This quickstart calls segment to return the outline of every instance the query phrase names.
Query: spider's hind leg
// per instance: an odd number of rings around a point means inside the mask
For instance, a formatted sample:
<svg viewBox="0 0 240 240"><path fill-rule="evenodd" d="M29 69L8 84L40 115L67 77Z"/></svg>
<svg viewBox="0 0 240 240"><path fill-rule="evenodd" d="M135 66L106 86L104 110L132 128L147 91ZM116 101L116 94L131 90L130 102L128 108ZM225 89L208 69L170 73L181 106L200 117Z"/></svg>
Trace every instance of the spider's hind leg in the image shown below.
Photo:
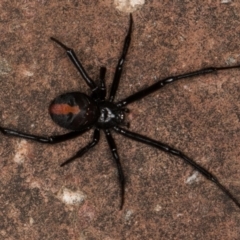
<svg viewBox="0 0 240 240"><path fill-rule="evenodd" d="M94 132L92 141L84 147L79 150L76 154L64 162L60 165L61 167L66 165L73 161L77 158L79 158L84 155L87 151L94 147L99 141L100 137L100 131L97 127Z"/></svg>
<svg viewBox="0 0 240 240"><path fill-rule="evenodd" d="M240 208L240 203L230 192L227 188L222 185L216 177L207 170L188 157L180 151L160 142L149 138L139 134L123 129L117 126L116 125L113 129L117 132L131 139L157 148L165 152L169 153L178 157L185 161L186 163L190 165L199 172L205 177L209 180L213 182L225 195L235 203L238 208Z"/></svg>
<svg viewBox="0 0 240 240"><path fill-rule="evenodd" d="M1 132L5 135L21 138L38 142L42 143L53 144L54 144L66 141L77 137L88 131L91 128L89 127L82 130L77 131L73 131L65 134L46 137L39 136L25 133L7 128L0 127L0 132Z"/></svg>
<svg viewBox="0 0 240 240"><path fill-rule="evenodd" d="M110 131L107 129L104 130L104 131L111 151L115 162L116 163L119 177L121 193L120 192L121 196L120 210L122 210L124 202L125 184L125 179L122 168L120 161L119 154L118 156L116 145L114 140L112 136Z"/></svg>

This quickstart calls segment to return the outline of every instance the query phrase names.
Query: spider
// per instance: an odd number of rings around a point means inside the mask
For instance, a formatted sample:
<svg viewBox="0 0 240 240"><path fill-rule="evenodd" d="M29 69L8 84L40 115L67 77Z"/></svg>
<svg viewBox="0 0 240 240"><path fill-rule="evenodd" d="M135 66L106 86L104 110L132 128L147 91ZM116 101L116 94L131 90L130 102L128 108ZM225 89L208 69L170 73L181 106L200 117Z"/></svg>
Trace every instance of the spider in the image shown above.
<svg viewBox="0 0 240 240"><path fill-rule="evenodd" d="M198 164L193 160L180 151L158 141L131 131L127 130L124 126L128 128L129 124L125 120L125 113L128 113L127 105L133 102L137 101L167 85L175 82L179 80L226 70L231 69L240 68L240 65L225 67L214 67L206 68L196 71L180 75L168 77L158 81L150 86L139 91L116 103L115 104L114 100L122 73L124 63L130 45L133 20L131 13L130 15L129 28L125 39L121 55L117 64L113 81L111 87L109 96L106 100L106 93L105 78L106 68L101 66L99 75L100 84L98 85L90 78L81 63L78 59L73 49L68 47L55 38L51 37L53 41L65 50L68 56L75 66L93 93L89 96L80 92L71 92L63 94L55 98L50 104L49 109L49 113L53 121L60 126L71 131L65 134L61 135L45 137L28 134L18 131L13 130L8 128L0 127L0 130L3 134L49 144L53 144L66 141L80 136L92 128L94 129L92 141L82 148L74 155L60 165L63 166L73 161L77 158L81 157L92 148L98 144L100 137L100 129L104 132L111 152L117 168L120 187L120 211L123 207L124 203L124 198L125 180L121 164L116 145L111 133L112 130L128 138L148 145L156 148L180 158L190 165L205 177L212 182L240 208L240 203L230 192L227 188L222 185L216 177L203 167Z"/></svg>

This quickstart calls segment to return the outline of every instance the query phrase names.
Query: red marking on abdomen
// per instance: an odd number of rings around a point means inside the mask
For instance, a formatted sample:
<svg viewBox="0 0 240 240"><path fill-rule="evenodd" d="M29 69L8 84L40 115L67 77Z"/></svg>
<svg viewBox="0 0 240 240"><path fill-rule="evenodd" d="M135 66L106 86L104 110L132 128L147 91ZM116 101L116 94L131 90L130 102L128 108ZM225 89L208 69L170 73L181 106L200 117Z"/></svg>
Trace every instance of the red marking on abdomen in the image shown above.
<svg viewBox="0 0 240 240"><path fill-rule="evenodd" d="M50 113L58 115L63 115L71 113L73 114L77 114L81 111L80 110L79 106L71 106L67 104L53 104L52 106L51 104L50 110L49 108Z"/></svg>

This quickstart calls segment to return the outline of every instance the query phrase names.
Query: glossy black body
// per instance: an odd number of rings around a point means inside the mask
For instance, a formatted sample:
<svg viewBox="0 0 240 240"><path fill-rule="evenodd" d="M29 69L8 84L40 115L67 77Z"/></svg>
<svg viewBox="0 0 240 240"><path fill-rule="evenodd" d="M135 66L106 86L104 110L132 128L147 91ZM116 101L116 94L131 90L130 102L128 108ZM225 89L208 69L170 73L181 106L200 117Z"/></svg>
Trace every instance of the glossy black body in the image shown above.
<svg viewBox="0 0 240 240"><path fill-rule="evenodd" d="M116 103L114 101L121 76L123 67L131 39L132 25L132 15L130 15L130 23L128 32L124 44L121 56L116 67L115 73L108 99L106 99L105 75L106 69L104 66L100 70L100 82L99 86L89 77L73 50L54 38L50 38L64 49L92 92L91 96L78 92L67 93L59 96L52 101L49 107L49 112L54 122L62 127L73 131L62 135L45 137L28 134L2 127L0 127L0 131L4 134L27 139L43 143L53 144L68 140L79 136L92 128L94 128L92 141L63 163L61 166L63 166L82 156L99 142L101 129L104 132L114 160L118 171L121 191L121 198L120 209L122 209L124 201L124 192L125 180L116 145L111 133L112 130L126 137L156 148L176 156L186 162L208 179L214 183L220 189L240 208L240 203L219 181L216 177L207 170L188 157L182 152L156 140L150 138L130 131L119 126L129 126L124 121L125 113L129 111L125 107L125 106L146 96L158 90L168 84L173 83L179 80L196 76L213 73L226 70L240 68L240 65L235 66L221 67L216 68L212 67L176 76L169 77L158 81L152 85Z"/></svg>
<svg viewBox="0 0 240 240"><path fill-rule="evenodd" d="M53 100L49 107L49 113L53 121L60 126L67 129L76 131L94 125L97 121L100 116L100 111L99 107L95 101L90 97L83 93L77 92L71 92L69 93L63 94L59 96Z"/></svg>

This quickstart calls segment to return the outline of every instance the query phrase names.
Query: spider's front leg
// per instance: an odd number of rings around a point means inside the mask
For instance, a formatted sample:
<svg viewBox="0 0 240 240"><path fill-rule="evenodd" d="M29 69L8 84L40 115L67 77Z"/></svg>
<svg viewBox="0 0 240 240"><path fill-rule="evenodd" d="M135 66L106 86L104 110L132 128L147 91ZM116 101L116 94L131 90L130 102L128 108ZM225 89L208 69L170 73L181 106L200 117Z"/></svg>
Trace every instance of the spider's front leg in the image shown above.
<svg viewBox="0 0 240 240"><path fill-rule="evenodd" d="M117 104L118 107L123 107L131 103L141 99L150 94L169 84L177 81L182 79L194 77L195 76L204 75L220 71L233 69L238 68L240 68L240 65L235 65L237 66L223 67L218 67L220 68L213 67L207 68L192 72L180 75L169 77L158 81L152 85L144 89L139 91L120 101Z"/></svg>
<svg viewBox="0 0 240 240"><path fill-rule="evenodd" d="M100 82L99 93L99 97L101 101L104 101L106 96L106 88L105 79L106 69L105 67L101 67L100 70L100 76L99 78Z"/></svg>
<svg viewBox="0 0 240 240"><path fill-rule="evenodd" d="M50 39L55 42L59 45L66 51L68 56L75 66L80 73L83 78L87 84L91 89L93 93L98 91L98 87L93 80L89 77L87 73L83 67L81 63L78 59L73 49L72 49L68 47L64 44L55 38L51 37Z"/></svg>
<svg viewBox="0 0 240 240"><path fill-rule="evenodd" d="M109 97L109 101L112 102L113 102L116 92L118 87L122 72L123 66L128 50L131 40L132 25L133 23L132 14L130 14L130 18L129 29L127 35L125 39L123 48L121 56L116 67L115 73Z"/></svg>

